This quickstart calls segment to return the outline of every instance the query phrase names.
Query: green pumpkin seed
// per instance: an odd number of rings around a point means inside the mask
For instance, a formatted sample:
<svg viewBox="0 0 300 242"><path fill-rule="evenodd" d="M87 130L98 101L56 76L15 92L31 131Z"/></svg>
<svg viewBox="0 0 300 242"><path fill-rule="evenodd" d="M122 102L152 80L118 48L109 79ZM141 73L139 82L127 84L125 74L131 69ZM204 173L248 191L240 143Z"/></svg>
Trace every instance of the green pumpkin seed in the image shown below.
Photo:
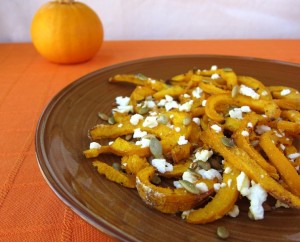
<svg viewBox="0 0 300 242"><path fill-rule="evenodd" d="M108 119L108 123L112 125L116 123L114 117L112 116L111 115Z"/></svg>
<svg viewBox="0 0 300 242"><path fill-rule="evenodd" d="M163 156L162 147L162 146L159 140L155 137L153 138L151 138L150 141L149 147L152 154L155 158L161 158Z"/></svg>
<svg viewBox="0 0 300 242"><path fill-rule="evenodd" d="M200 192L193 183L190 182L186 180L179 180L179 182L182 186L184 188L189 192L195 194L199 194Z"/></svg>
<svg viewBox="0 0 300 242"><path fill-rule="evenodd" d="M222 144L226 146L226 147L230 147L230 148L235 146L233 139L228 138L225 136L224 135L221 139Z"/></svg>
<svg viewBox="0 0 300 242"><path fill-rule="evenodd" d="M185 117L183 120L183 125L187 126L188 125L191 123L191 118L189 117Z"/></svg>
<svg viewBox="0 0 300 242"><path fill-rule="evenodd" d="M106 121L110 118L104 113L100 112L98 112L98 113L98 117L103 120Z"/></svg>
<svg viewBox="0 0 300 242"><path fill-rule="evenodd" d="M232 98L236 97L239 91L239 87L240 86L236 85L232 88L232 90L231 94Z"/></svg>
<svg viewBox="0 0 300 242"><path fill-rule="evenodd" d="M218 237L222 239L226 239L228 238L230 234L228 230L223 226L219 226L217 229L217 233Z"/></svg>
<svg viewBox="0 0 300 242"><path fill-rule="evenodd" d="M138 110L139 114L143 115L149 112L149 108L146 106L142 107L139 111Z"/></svg>
<svg viewBox="0 0 300 242"><path fill-rule="evenodd" d="M232 72L233 71L232 68L228 67L226 67L222 69L224 72Z"/></svg>
<svg viewBox="0 0 300 242"><path fill-rule="evenodd" d="M211 168L211 164L209 162L197 161L199 167L205 170L210 170Z"/></svg>
<svg viewBox="0 0 300 242"><path fill-rule="evenodd" d="M150 179L151 183L155 184L156 185L160 184L161 182L161 178L157 175L159 174L154 174Z"/></svg>
<svg viewBox="0 0 300 242"><path fill-rule="evenodd" d="M161 115L159 115L157 119L157 122L161 124L166 125L167 124L169 120L167 116L163 114Z"/></svg>
<svg viewBox="0 0 300 242"><path fill-rule="evenodd" d="M119 163L115 162L112 164L112 167L116 170L121 171L121 165Z"/></svg>
<svg viewBox="0 0 300 242"><path fill-rule="evenodd" d="M140 73L136 74L135 77L139 79L144 81L147 80L149 80L147 79L149 78L144 75Z"/></svg>

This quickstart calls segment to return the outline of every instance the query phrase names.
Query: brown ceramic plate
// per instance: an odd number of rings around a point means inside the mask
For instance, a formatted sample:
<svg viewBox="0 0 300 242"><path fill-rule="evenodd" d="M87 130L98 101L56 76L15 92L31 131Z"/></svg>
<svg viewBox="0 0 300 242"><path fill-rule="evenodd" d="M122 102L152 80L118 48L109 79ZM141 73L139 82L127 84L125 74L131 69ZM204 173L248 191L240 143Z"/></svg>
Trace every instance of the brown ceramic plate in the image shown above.
<svg viewBox="0 0 300 242"><path fill-rule="evenodd" d="M210 56L196 55L194 56L180 56L160 57L140 60L119 64L96 71L77 80L59 92L52 100L43 112L37 128L36 139L36 153L41 170L50 186L60 199L84 219L99 229L121 240L136 241L213 241L217 239L215 232L218 226L223 225L227 227L231 233L231 239L235 241L275 241L300 240L300 211L288 209L279 209L265 214L265 219L261 221L249 221L247 214L247 204L242 202L240 215L235 219L228 217L207 225L189 225L178 216L162 214L146 206L139 197L136 191L124 188L107 180L98 174L93 168L90 161L85 160L81 152L89 146L87 131L99 121L97 115L99 111L109 113L115 96L127 95L133 90L133 86L121 84L108 84L108 78L116 74L125 73L141 73L156 78L166 79L176 74L185 72L194 67L209 68L214 64L220 67L232 67L238 74L254 76L268 85L288 85L299 89L300 65L275 61L252 58L221 56ZM113 160L112 156L104 156L105 160Z"/></svg>

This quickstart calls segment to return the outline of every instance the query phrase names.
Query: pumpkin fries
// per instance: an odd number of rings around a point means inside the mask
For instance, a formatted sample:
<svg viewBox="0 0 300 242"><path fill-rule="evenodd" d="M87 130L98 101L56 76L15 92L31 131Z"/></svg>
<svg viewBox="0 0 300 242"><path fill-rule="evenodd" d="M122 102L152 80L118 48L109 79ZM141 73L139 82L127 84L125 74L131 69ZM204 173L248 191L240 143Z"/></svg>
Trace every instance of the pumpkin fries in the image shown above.
<svg viewBox="0 0 300 242"><path fill-rule="evenodd" d="M258 80L252 77L238 75L230 68L219 69L213 65L210 70L193 69L173 77L168 81L152 79L141 74L128 74L112 76L109 81L113 83L123 82L133 84L135 88L129 97L116 97L116 104L110 115L99 113L101 122L89 130L90 147L83 152L85 157L93 160L92 164L102 176L125 187L136 189L143 202L149 206L164 213L178 214L189 223L202 224L212 222L226 216L236 217L239 213L238 203L242 196L249 200L249 218L256 220L264 219L264 206L276 208L281 206L300 209L300 178L299 174L300 156L296 143L300 132L300 94L296 89L283 86L266 86ZM111 163L101 158L101 154L110 154L121 158L117 162Z"/></svg>

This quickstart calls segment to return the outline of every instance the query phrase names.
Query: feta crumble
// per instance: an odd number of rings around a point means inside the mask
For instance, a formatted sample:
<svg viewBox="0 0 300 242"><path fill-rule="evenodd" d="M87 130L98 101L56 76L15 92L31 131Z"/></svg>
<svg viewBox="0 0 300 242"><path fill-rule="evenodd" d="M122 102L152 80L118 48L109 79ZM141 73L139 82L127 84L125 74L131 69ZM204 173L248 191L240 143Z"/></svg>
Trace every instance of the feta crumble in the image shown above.
<svg viewBox="0 0 300 242"><path fill-rule="evenodd" d="M218 171L215 169L203 170L205 169L201 169L196 172L201 175L203 179L207 179L212 180L215 178L216 178L220 181L222 180L222 176L219 171Z"/></svg>
<svg viewBox="0 0 300 242"><path fill-rule="evenodd" d="M215 73L211 75L211 79L219 79L220 77L220 75L216 73Z"/></svg>
<svg viewBox="0 0 300 242"><path fill-rule="evenodd" d="M146 131L142 131L140 130L142 129L138 128L136 129L135 129L133 134L133 138L141 138L147 135L147 132Z"/></svg>
<svg viewBox="0 0 300 242"><path fill-rule="evenodd" d="M264 125L260 125L256 126L255 132L258 134L262 134L266 132L271 130L272 129L268 126Z"/></svg>
<svg viewBox="0 0 300 242"><path fill-rule="evenodd" d="M289 154L288 157L289 159L294 160L298 158L299 156L300 158L300 153L291 153L293 154Z"/></svg>
<svg viewBox="0 0 300 242"><path fill-rule="evenodd" d="M230 209L232 210L228 212L228 215L231 217L237 217L239 214L239 207L236 205L234 205L232 209Z"/></svg>
<svg viewBox="0 0 300 242"><path fill-rule="evenodd" d="M249 132L245 130L244 130L241 132L242 136L247 137L249 136Z"/></svg>
<svg viewBox="0 0 300 242"><path fill-rule="evenodd" d="M191 120L198 125L200 125L200 118L196 117L195 117Z"/></svg>
<svg viewBox="0 0 300 242"><path fill-rule="evenodd" d="M211 68L211 70L215 71L216 69L217 71L217 65L212 65Z"/></svg>
<svg viewBox="0 0 300 242"><path fill-rule="evenodd" d="M202 106L205 107L206 105L207 100L203 100L202 102Z"/></svg>
<svg viewBox="0 0 300 242"><path fill-rule="evenodd" d="M222 128L216 124L212 125L211 127L214 131L218 133L222 131Z"/></svg>
<svg viewBox="0 0 300 242"><path fill-rule="evenodd" d="M204 150L198 151L195 153L195 160L193 161L202 161L206 162L213 154L213 151L209 150L208 150L202 149Z"/></svg>
<svg viewBox="0 0 300 242"><path fill-rule="evenodd" d="M144 118L142 115L138 114L133 114L135 115L132 115L130 119L130 123L133 125L137 125L141 119L142 121Z"/></svg>
<svg viewBox="0 0 300 242"><path fill-rule="evenodd" d="M285 96L291 93L290 89L283 89L280 93L281 96Z"/></svg>
<svg viewBox="0 0 300 242"><path fill-rule="evenodd" d="M143 123L143 127L146 127L153 128L159 125L158 124L156 117L157 118L156 116L149 116L147 117L146 118Z"/></svg>
<svg viewBox="0 0 300 242"><path fill-rule="evenodd" d="M198 183L194 186L201 192L199 193L204 193L208 191L208 187L207 186L204 182L199 182L201 183Z"/></svg>
<svg viewBox="0 0 300 242"><path fill-rule="evenodd" d="M198 88L193 89L192 93L193 97L198 98L200 98L203 91L200 87L196 87Z"/></svg>
<svg viewBox="0 0 300 242"><path fill-rule="evenodd" d="M100 149L101 147L101 145L99 143L95 142L91 142L89 146L90 149Z"/></svg>
<svg viewBox="0 0 300 242"><path fill-rule="evenodd" d="M183 104L179 105L179 111L184 111L189 112L191 110L193 102L193 100L191 100Z"/></svg>
<svg viewBox="0 0 300 242"><path fill-rule="evenodd" d="M159 171L157 172L164 173L168 171L172 171L173 170L173 166L170 162L169 164L165 159L153 159L151 162L151 164Z"/></svg>
<svg viewBox="0 0 300 242"><path fill-rule="evenodd" d="M141 138L143 139L136 141L136 143L135 144L139 146L141 146L141 148L145 148L150 146L150 139L145 138Z"/></svg>
<svg viewBox="0 0 300 242"><path fill-rule="evenodd" d="M185 139L185 136L180 136L177 143L179 145L184 145L188 143L188 140Z"/></svg>
<svg viewBox="0 0 300 242"><path fill-rule="evenodd" d="M261 96L257 93L251 88L242 84L240 87L239 92L240 94L251 97L253 99L259 99L260 97Z"/></svg>
<svg viewBox="0 0 300 242"><path fill-rule="evenodd" d="M239 108L234 108L229 111L229 115L231 118L240 119L240 120L243 119L243 113L247 113L252 111L251 110L249 106L243 106Z"/></svg>

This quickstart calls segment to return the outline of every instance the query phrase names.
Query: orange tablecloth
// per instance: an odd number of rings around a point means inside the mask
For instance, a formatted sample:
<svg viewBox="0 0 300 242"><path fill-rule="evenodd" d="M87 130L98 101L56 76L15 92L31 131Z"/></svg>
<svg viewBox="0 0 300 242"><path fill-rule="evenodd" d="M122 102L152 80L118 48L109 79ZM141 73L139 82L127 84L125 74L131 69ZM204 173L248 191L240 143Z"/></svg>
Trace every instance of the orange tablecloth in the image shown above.
<svg viewBox="0 0 300 242"><path fill-rule="evenodd" d="M300 40L228 40L222 41L216 40L212 41L117 41L105 42L96 57L88 62L76 65L57 65L48 62L38 55L31 44L0 44L0 179L0 241L114 241L109 237L84 221L62 202L56 196L49 187L42 176L36 161L34 145L35 128L41 112L52 96L65 86L79 77L87 73L115 63L147 57L180 54L214 54L248 56L281 60L300 63Z"/></svg>

